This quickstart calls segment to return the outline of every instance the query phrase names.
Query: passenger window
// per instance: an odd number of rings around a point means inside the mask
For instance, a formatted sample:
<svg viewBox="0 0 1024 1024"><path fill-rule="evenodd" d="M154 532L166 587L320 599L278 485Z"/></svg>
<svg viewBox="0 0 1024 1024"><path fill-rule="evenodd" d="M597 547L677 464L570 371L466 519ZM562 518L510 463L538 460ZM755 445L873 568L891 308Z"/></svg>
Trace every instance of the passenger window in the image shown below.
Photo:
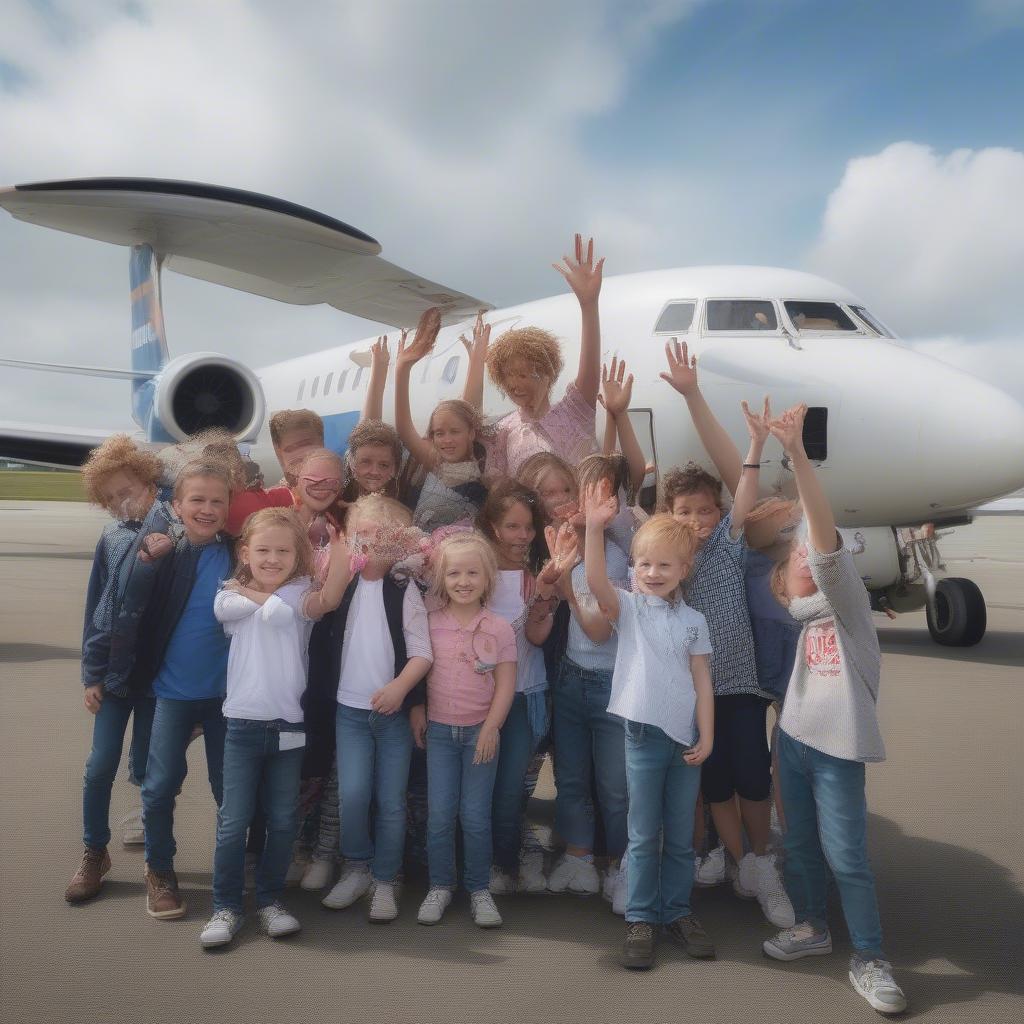
<svg viewBox="0 0 1024 1024"><path fill-rule="evenodd" d="M759 331L776 331L777 321L774 305L770 301L762 300L739 299L741 300L708 300L707 305L707 330L712 331L744 332Z"/></svg>
<svg viewBox="0 0 1024 1024"><path fill-rule="evenodd" d="M895 337L890 329L889 329L863 307L854 305L850 307L859 319L865 322L870 328L882 337L889 338Z"/></svg>
<svg viewBox="0 0 1024 1024"><path fill-rule="evenodd" d="M837 303L828 302L786 301L784 305L788 316L798 331L826 331L830 332L857 331L858 327Z"/></svg>
<svg viewBox="0 0 1024 1024"><path fill-rule="evenodd" d="M451 384L455 382L459 363L459 356L453 356L447 362L442 373L442 380L446 383Z"/></svg>
<svg viewBox="0 0 1024 1024"><path fill-rule="evenodd" d="M300 380L297 394L296 399L296 403L301 402L304 393L305 385L305 379Z"/></svg>
<svg viewBox="0 0 1024 1024"><path fill-rule="evenodd" d="M318 394L319 384L320 379L319 376L316 376L313 381L313 382L310 394L310 398L316 398Z"/></svg>
<svg viewBox="0 0 1024 1024"><path fill-rule="evenodd" d="M359 366L354 376L353 381L352 390L354 391L358 389L361 379L363 372L363 367Z"/></svg>
<svg viewBox="0 0 1024 1024"><path fill-rule="evenodd" d="M323 390L323 395L325 396L329 393L333 377L333 372L328 373L324 381Z"/></svg>
<svg viewBox="0 0 1024 1024"><path fill-rule="evenodd" d="M347 375L347 368L341 372L338 378L337 385L337 393L341 394L343 390Z"/></svg>
<svg viewBox="0 0 1024 1024"><path fill-rule="evenodd" d="M691 301L670 302L664 309L659 317L654 329L654 333L679 334L688 332L691 327L695 310L695 302Z"/></svg>

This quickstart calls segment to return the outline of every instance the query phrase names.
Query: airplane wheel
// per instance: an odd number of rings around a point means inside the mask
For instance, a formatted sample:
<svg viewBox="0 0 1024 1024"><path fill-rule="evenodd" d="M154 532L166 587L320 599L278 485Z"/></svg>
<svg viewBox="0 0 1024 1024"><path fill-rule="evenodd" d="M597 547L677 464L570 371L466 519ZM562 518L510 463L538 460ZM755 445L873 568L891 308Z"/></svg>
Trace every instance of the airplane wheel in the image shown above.
<svg viewBox="0 0 1024 1024"><path fill-rule="evenodd" d="M948 578L938 582L934 603L927 606L926 616L930 633L934 641L944 646L967 647L977 644L985 634L987 623L987 614L984 598L978 586L972 580L961 578Z"/></svg>

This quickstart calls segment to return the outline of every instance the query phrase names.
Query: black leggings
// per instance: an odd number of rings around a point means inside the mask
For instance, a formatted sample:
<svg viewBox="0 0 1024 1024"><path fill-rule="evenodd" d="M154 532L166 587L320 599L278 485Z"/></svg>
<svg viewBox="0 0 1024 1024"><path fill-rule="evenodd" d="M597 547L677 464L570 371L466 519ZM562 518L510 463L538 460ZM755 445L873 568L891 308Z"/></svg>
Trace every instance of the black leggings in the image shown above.
<svg viewBox="0 0 1024 1024"><path fill-rule="evenodd" d="M705 802L720 803L731 800L736 793L745 800L758 801L769 799L771 762L766 729L766 713L770 702L752 694L715 696L714 742L712 752L702 767L702 791Z"/></svg>

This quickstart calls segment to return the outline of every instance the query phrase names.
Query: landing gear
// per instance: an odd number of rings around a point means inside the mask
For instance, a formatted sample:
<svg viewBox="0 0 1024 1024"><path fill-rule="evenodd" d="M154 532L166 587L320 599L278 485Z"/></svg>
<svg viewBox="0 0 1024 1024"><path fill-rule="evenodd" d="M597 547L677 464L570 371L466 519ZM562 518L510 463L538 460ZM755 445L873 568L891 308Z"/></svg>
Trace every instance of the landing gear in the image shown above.
<svg viewBox="0 0 1024 1024"><path fill-rule="evenodd" d="M940 645L958 647L968 647L977 644L985 634L987 623L986 605L981 591L973 581L963 578L946 578L937 582L933 599L927 603L926 614L928 627L933 640Z"/></svg>

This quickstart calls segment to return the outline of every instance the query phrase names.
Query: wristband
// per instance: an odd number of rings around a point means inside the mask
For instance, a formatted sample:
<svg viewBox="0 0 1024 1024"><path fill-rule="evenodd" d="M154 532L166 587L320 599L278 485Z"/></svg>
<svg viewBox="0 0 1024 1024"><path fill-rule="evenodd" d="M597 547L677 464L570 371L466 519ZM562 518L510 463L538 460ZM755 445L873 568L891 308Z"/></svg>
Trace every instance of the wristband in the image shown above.
<svg viewBox="0 0 1024 1024"><path fill-rule="evenodd" d="M758 463L752 464L744 463L742 467L744 469L752 468L756 469L760 468L762 464Z"/></svg>

